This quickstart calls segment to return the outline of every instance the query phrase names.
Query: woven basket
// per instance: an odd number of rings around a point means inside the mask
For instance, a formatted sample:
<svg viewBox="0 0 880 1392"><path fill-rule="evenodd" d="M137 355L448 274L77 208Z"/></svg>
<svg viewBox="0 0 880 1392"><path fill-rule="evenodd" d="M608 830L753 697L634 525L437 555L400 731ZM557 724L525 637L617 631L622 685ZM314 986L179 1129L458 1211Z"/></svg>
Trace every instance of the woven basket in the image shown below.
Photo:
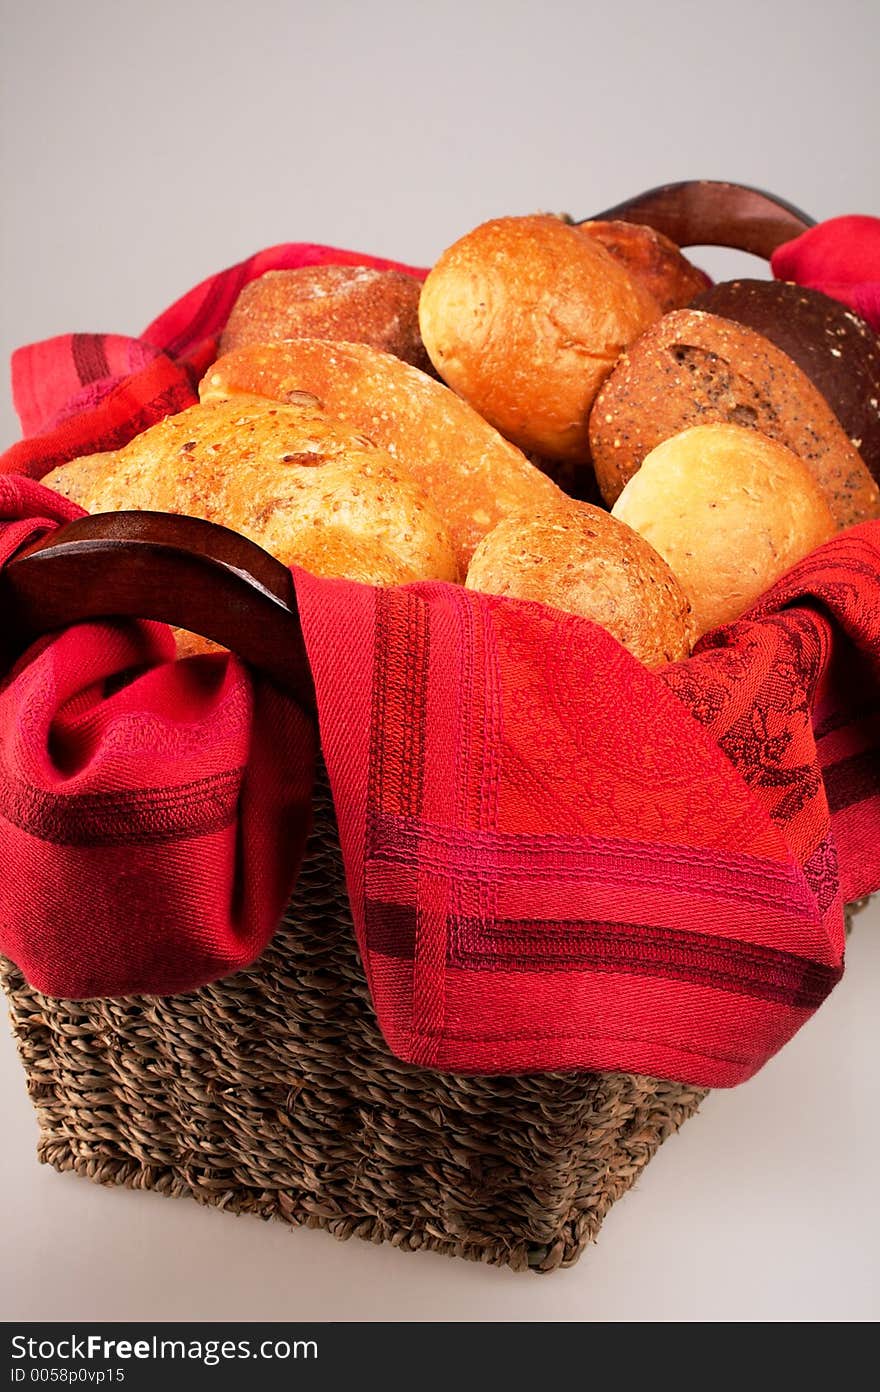
<svg viewBox="0 0 880 1392"><path fill-rule="evenodd" d="M418 1069L392 1057L378 1032L355 940L332 802L323 769L316 787L314 828L293 901L269 948L252 968L187 996L77 1002L46 998L29 987L13 964L0 958L0 974L40 1128L39 1158L61 1170L74 1170L97 1182L192 1196L203 1203L412 1249L426 1249L543 1273L572 1264L664 1139L698 1108L703 1089L622 1073L573 1073L510 1077L461 1077ZM65 532L87 542L84 558L69 544L7 568L8 613L29 636L79 619L107 615L107 578L118 561L131 560L135 540L150 564L138 566L114 590L112 611L181 624L232 648L288 690L302 681L302 655L291 642L291 612L272 575L278 564L230 533L203 550L190 519L163 518L161 530L116 516L73 523ZM683 245L715 242L764 255L808 224L802 214L754 190L701 182L658 189L602 214L650 223ZM244 596L240 586L249 566L257 583Z"/></svg>
<svg viewBox="0 0 880 1392"><path fill-rule="evenodd" d="M629 1187L664 1139L698 1108L703 1090L629 1074L560 1074L525 1077L461 1077L422 1070L391 1057L378 1031L354 937L332 804L323 775L316 793L314 829L293 901L278 933L254 967L187 996L82 1002L52 1000L31 990L10 962L0 968L40 1130L38 1157L60 1170L74 1170L98 1182L191 1195L201 1202L362 1238L544 1272L572 1263L596 1234L610 1205Z"/></svg>

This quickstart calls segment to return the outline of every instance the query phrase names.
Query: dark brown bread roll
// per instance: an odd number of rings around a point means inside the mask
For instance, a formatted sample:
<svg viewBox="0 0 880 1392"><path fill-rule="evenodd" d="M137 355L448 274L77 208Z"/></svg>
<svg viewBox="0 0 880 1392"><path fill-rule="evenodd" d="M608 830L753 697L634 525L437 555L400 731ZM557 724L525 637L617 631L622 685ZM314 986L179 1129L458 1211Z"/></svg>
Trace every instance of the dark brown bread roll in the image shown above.
<svg viewBox="0 0 880 1392"><path fill-rule="evenodd" d="M785 282L743 279L720 283L704 291L691 306L730 319L761 332L796 363L826 399L875 479L880 480L880 341L870 326L848 307L822 293Z"/></svg>
<svg viewBox="0 0 880 1392"><path fill-rule="evenodd" d="M419 332L418 310L421 282L413 276L396 271L354 266L323 265L268 272L245 287L234 305L219 345L223 354L247 344L310 338L364 343L387 352L424 371L433 372Z"/></svg>
<svg viewBox="0 0 880 1392"><path fill-rule="evenodd" d="M648 454L664 440L694 425L735 424L759 430L804 460L824 494L839 528L880 515L880 490L823 396L795 363L764 336L738 323L691 309L675 311L656 323L625 353L599 393L590 416L590 442L594 468L604 499L612 504Z"/></svg>
<svg viewBox="0 0 880 1392"><path fill-rule="evenodd" d="M616 220L594 220L576 224L578 230L594 239L634 277L642 281L657 302L663 313L689 305L694 297L711 285L710 278L684 256L675 243L661 233L646 225Z"/></svg>

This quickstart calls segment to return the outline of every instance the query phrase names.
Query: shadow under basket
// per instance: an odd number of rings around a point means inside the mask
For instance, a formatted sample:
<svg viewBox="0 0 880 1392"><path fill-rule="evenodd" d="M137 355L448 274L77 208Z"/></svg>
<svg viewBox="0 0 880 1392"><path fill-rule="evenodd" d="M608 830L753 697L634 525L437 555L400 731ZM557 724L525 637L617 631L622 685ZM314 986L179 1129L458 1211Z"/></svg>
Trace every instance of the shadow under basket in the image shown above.
<svg viewBox="0 0 880 1392"><path fill-rule="evenodd" d="M252 968L185 996L73 1002L46 997L29 988L16 967L2 959L2 979L40 1130L38 1159L97 1181L193 1197L204 1204L415 1250L425 1248L475 1260L544 1272L572 1264L598 1231L609 1207L630 1187L661 1143L697 1109L705 1090L620 1072L478 1077L438 1074L396 1060L378 1031L355 941L332 803L323 770L316 789L315 822L294 899L270 946Z"/></svg>

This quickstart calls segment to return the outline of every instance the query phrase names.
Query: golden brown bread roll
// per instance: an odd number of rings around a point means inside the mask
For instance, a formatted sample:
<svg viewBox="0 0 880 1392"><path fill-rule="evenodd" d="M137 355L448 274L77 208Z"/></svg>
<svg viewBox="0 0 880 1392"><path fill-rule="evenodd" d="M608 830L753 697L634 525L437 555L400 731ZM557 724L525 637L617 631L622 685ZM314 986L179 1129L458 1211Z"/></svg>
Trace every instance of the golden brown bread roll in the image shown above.
<svg viewBox="0 0 880 1392"><path fill-rule="evenodd" d="M681 585L661 557L637 534L604 511L586 503L570 502L566 507L505 519L479 544L467 575L466 586L472 590L541 602L599 623L645 664L652 667L688 656L692 636L690 605Z"/></svg>
<svg viewBox="0 0 880 1392"><path fill-rule="evenodd" d="M652 295L663 313L686 306L698 295L711 285L711 279L685 257L675 243L661 233L646 225L617 220L593 220L576 224L578 230L594 239L625 268L632 277L641 281Z"/></svg>
<svg viewBox="0 0 880 1392"><path fill-rule="evenodd" d="M422 287L419 311L422 339L441 377L509 440L548 459L583 461L588 457L588 414L595 395L623 349L660 315L652 295L591 238L556 217L539 215L493 219L470 232L442 254Z"/></svg>
<svg viewBox="0 0 880 1392"><path fill-rule="evenodd" d="M184 629L175 628L172 631L176 646L176 657L183 658L202 655L208 653L222 653L228 651L219 644L200 635Z"/></svg>
<svg viewBox="0 0 880 1392"><path fill-rule="evenodd" d="M650 328L624 355L598 395L590 417L590 440L595 473L606 501L612 504L646 457L660 442L693 425L724 423L750 427L777 441L804 460L824 494L839 527L880 515L880 491L825 400L797 365L760 333L712 314L680 309Z"/></svg>
<svg viewBox="0 0 880 1392"><path fill-rule="evenodd" d="M208 371L199 388L203 402L222 399L240 392L254 393L277 400L300 400L308 393L323 406L329 416L356 430L397 459L428 495L451 535L462 575L479 540L507 514L564 500L564 496L554 484L447 387L392 356L365 345L302 339L287 343L246 346L219 359Z"/></svg>
<svg viewBox="0 0 880 1392"><path fill-rule="evenodd" d="M240 397L193 406L156 424L117 452L75 460L52 471L42 482L94 513L127 509L157 510L194 516L230 527L258 543L286 565L300 564L320 574L343 576L381 585L419 578L457 579L458 570L449 536L435 508L401 464L384 451L324 415L314 404L286 405L257 397Z"/></svg>
<svg viewBox="0 0 880 1392"><path fill-rule="evenodd" d="M691 599L698 635L740 617L785 571L834 534L837 528L827 502L805 463L783 446L751 429L732 425L711 425L692 427L656 446L627 484L613 508L612 516L632 527L665 559Z"/></svg>
<svg viewBox="0 0 880 1392"><path fill-rule="evenodd" d="M390 353L423 370L431 371L418 326L418 306L421 282L413 276L395 271L353 266L323 265L268 272L246 285L234 305L219 344L223 354L249 343L270 342L303 337L362 342Z"/></svg>

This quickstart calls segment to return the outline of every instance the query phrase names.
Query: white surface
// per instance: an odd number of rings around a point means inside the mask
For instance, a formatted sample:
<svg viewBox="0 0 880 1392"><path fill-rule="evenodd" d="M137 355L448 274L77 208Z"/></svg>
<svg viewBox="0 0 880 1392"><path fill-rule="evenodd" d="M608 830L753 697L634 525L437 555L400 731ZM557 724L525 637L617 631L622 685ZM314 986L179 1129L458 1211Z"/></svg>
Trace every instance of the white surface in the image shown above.
<svg viewBox="0 0 880 1392"><path fill-rule="evenodd" d="M471 3L424 9L410 3L249 3L17 5L4 1L0 132L3 186L0 354L25 341L73 329L135 332L195 280L275 240L312 239L427 263L461 231L490 214L548 208L587 214L651 185L689 176L729 178L770 188L820 217L846 211L880 212L874 145L880 117L876 77L880 16L875 0L840 0L832 9L801 3L626 5ZM880 1219L875 1178L880 1129L876 1062L880 911L861 918L844 982L810 1025L755 1081L732 1093L715 1093L608 1218L599 1242L572 1271L541 1279L365 1246L203 1210L190 1202L101 1189L35 1165L34 1124L8 1034L0 1036L0 1094L5 1122L0 1160L0 1316L10 1319L195 1318L690 1320L870 1320L880 1315ZM12 407L3 401L0 443L16 436ZM718 271L737 263L712 254L704 263Z"/></svg>

